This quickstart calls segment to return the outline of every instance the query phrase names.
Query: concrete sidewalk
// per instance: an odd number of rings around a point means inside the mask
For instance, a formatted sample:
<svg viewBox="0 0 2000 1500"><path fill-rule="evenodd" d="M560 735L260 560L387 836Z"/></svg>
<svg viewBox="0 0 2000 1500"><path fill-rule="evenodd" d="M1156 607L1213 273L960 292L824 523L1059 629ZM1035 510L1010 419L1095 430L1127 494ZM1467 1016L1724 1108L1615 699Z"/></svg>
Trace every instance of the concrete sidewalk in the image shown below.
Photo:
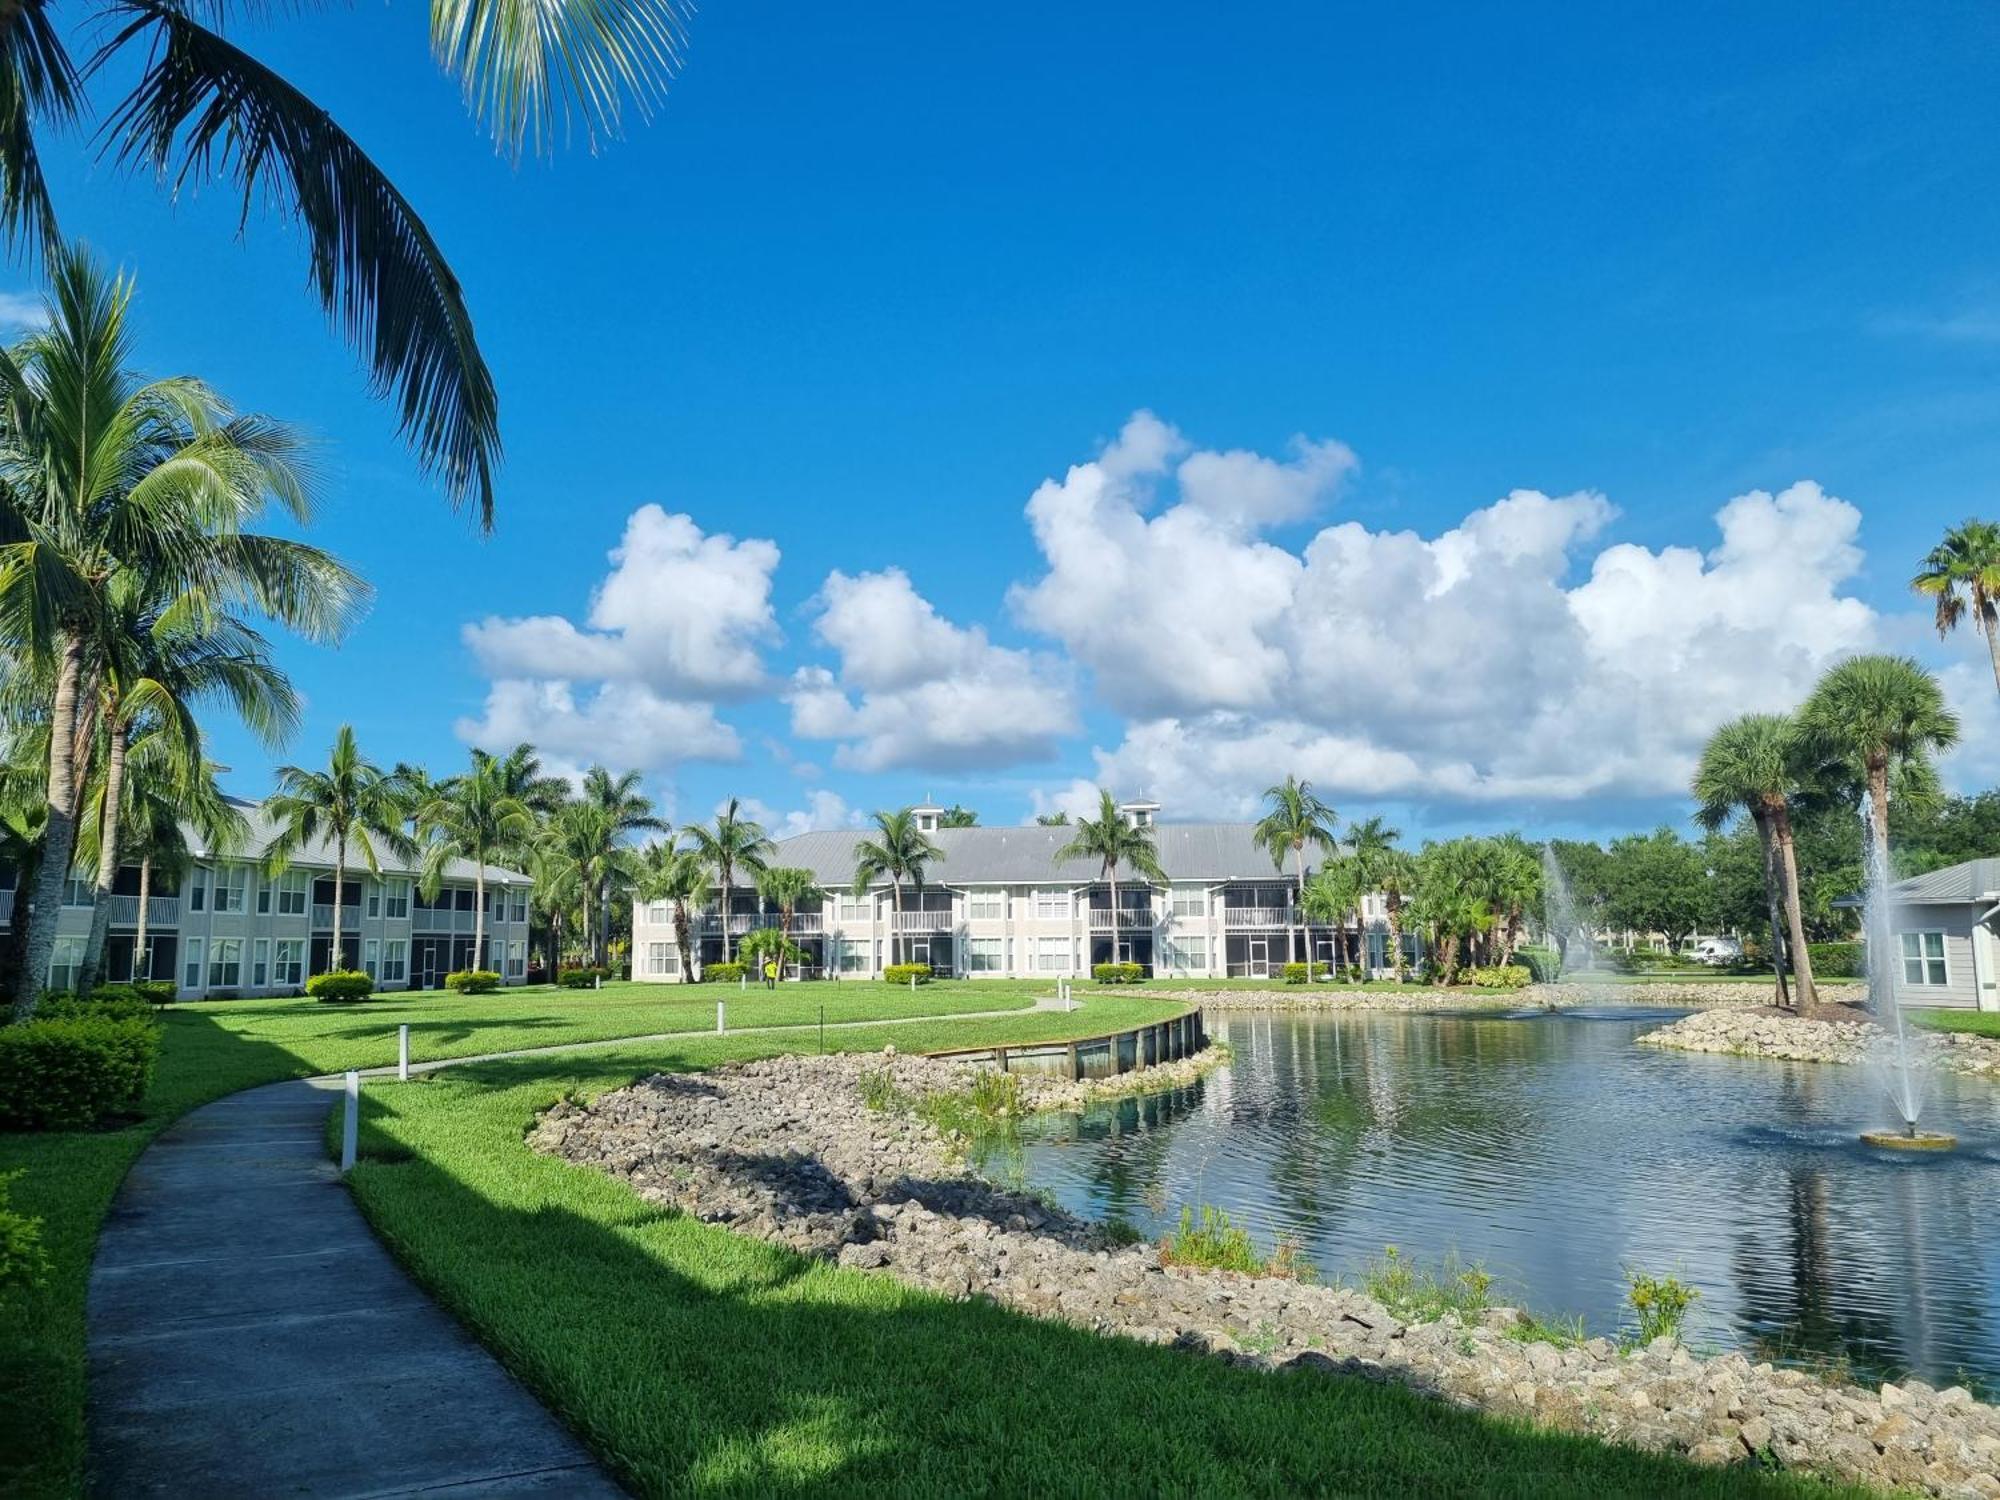
<svg viewBox="0 0 2000 1500"><path fill-rule="evenodd" d="M338 1087L302 1080L252 1089L194 1110L164 1133L135 1162L103 1225L89 1287L90 1494L108 1497L396 1496L441 1490L452 1496L622 1495L579 1442L407 1276L375 1238L325 1155L323 1128Z"/></svg>

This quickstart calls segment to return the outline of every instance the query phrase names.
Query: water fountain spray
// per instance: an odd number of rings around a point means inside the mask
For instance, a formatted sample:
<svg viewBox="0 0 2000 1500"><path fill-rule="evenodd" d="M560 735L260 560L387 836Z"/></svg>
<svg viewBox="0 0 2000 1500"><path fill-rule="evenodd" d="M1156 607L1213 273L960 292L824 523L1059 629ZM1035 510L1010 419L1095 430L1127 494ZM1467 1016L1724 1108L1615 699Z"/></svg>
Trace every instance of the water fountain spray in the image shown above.
<svg viewBox="0 0 2000 1500"><path fill-rule="evenodd" d="M1956 1138L1946 1133L1920 1130L1918 1123L1928 1091L1930 1072L1919 1041L1905 1022L1895 989L1893 965L1900 959L1892 950L1890 877L1874 834L1871 810L1863 804L1863 846L1866 875L1863 912L1869 1008L1879 1022L1889 1017L1890 1036L1869 1062L1870 1072L1896 1111L1900 1129L1862 1132L1861 1140L1871 1145L1900 1150L1944 1150L1956 1145Z"/></svg>

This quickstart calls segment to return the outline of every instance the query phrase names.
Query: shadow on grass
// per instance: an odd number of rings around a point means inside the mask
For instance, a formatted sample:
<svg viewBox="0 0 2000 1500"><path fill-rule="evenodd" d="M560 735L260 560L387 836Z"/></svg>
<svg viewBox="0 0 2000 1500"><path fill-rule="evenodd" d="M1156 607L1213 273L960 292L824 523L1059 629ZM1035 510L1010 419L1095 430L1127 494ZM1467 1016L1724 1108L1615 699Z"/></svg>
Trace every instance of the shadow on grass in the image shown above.
<svg viewBox="0 0 2000 1500"><path fill-rule="evenodd" d="M1721 1471L1468 1414L1394 1386L1309 1372L1269 1374L1031 1319L983 1301L953 1302L877 1277L825 1265L647 1204L623 1185L593 1171L530 1153L518 1135L536 1110L584 1079L488 1064L449 1085L371 1091L366 1133L413 1153L398 1164L363 1163L350 1180L365 1212L416 1276L479 1335L640 1494L1391 1494L1603 1497L1609 1495L1769 1496L1835 1493L1803 1481L1742 1469Z"/></svg>

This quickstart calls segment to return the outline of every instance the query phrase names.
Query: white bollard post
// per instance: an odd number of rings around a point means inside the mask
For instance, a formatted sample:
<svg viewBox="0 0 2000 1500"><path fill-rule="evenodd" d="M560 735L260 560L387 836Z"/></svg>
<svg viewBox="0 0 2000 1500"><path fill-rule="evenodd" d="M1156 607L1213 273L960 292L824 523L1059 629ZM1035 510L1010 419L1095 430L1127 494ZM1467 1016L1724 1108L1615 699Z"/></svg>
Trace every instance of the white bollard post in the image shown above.
<svg viewBox="0 0 2000 1500"><path fill-rule="evenodd" d="M917 979L914 973L909 978L909 988L914 996L917 989Z"/></svg>
<svg viewBox="0 0 2000 1500"><path fill-rule="evenodd" d="M406 1023L399 1025L399 1051L398 1074L400 1082L407 1082L409 1078L410 1059L409 1054L409 1027Z"/></svg>
<svg viewBox="0 0 2000 1500"><path fill-rule="evenodd" d="M719 1000L716 1007L716 1030L718 1035L726 1034L725 1003Z"/></svg>
<svg viewBox="0 0 2000 1500"><path fill-rule="evenodd" d="M594 976L593 981L593 989L601 991L603 979L603 975L599 974Z"/></svg>
<svg viewBox="0 0 2000 1500"><path fill-rule="evenodd" d="M359 1073L355 1070L348 1070L345 1075L345 1098L340 1171L344 1174L352 1169L356 1158L358 1126Z"/></svg>

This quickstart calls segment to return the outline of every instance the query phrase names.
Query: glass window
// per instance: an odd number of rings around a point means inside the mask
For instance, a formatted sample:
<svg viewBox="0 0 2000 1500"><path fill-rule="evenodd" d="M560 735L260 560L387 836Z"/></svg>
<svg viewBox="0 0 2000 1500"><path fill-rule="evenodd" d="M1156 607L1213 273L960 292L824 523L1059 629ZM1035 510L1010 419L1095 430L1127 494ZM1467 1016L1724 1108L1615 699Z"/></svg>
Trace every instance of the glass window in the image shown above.
<svg viewBox="0 0 2000 1500"><path fill-rule="evenodd" d="M1035 915L1038 920L1061 920L1069 918L1071 905L1069 892L1059 890L1037 890L1034 897Z"/></svg>
<svg viewBox="0 0 2000 1500"><path fill-rule="evenodd" d="M275 982L281 985L297 986L303 982L304 953L305 945L302 939L281 939L276 942L275 967Z"/></svg>
<svg viewBox="0 0 2000 1500"><path fill-rule="evenodd" d="M508 945L506 975L511 978L520 978L525 977L527 948L525 939L513 939Z"/></svg>
<svg viewBox="0 0 2000 1500"><path fill-rule="evenodd" d="M1004 972L1005 962L1004 939L997 937L973 937L967 941L967 968L969 972L994 973Z"/></svg>
<svg viewBox="0 0 2000 1500"><path fill-rule="evenodd" d="M1038 969L1042 972L1068 972L1071 967L1071 948L1069 939L1065 937L1043 937L1038 940Z"/></svg>
<svg viewBox="0 0 2000 1500"><path fill-rule="evenodd" d="M471 912L474 908L475 893L471 887L460 887L451 893L452 903L456 910L462 912Z"/></svg>
<svg viewBox="0 0 2000 1500"><path fill-rule="evenodd" d="M372 918L380 917L382 893L380 882L370 882L367 887L365 896L367 917Z"/></svg>
<svg viewBox="0 0 2000 1500"><path fill-rule="evenodd" d="M267 877L261 877L256 884L256 909L259 915L268 914L271 910L272 881Z"/></svg>
<svg viewBox="0 0 2000 1500"><path fill-rule="evenodd" d="M74 988L82 962L86 938L79 936L57 936L52 955L48 983L50 989L66 991Z"/></svg>
<svg viewBox="0 0 2000 1500"><path fill-rule="evenodd" d="M655 902L648 906L646 917L648 923L656 925L663 925L671 920L669 904L664 902Z"/></svg>
<svg viewBox="0 0 2000 1500"><path fill-rule="evenodd" d="M407 979L407 941L403 939L388 939L383 942L379 980L385 983L400 983Z"/></svg>
<svg viewBox="0 0 2000 1500"><path fill-rule="evenodd" d="M655 975L665 975L674 972L674 961L676 957L671 944L666 942L649 942L648 947L648 972Z"/></svg>
<svg viewBox="0 0 2000 1500"><path fill-rule="evenodd" d="M307 879L304 870L288 870L282 875L279 887L278 908L281 915L303 915L306 909Z"/></svg>
<svg viewBox="0 0 2000 1500"><path fill-rule="evenodd" d="M969 898L969 916L976 920L992 920L1003 919L1006 915L1006 894L1004 890L994 889L979 889L971 892Z"/></svg>
<svg viewBox="0 0 2000 1500"><path fill-rule="evenodd" d="M247 906L248 867L241 864L231 864L218 867L214 876L214 910L219 913L245 911Z"/></svg>
<svg viewBox="0 0 2000 1500"><path fill-rule="evenodd" d="M252 978L251 982L253 987L260 988L267 986L269 971L269 938L257 938L253 945Z"/></svg>
<svg viewBox="0 0 2000 1500"><path fill-rule="evenodd" d="M869 967L869 943L865 940L849 940L839 942L839 970L844 973L866 973Z"/></svg>
<svg viewBox="0 0 2000 1500"><path fill-rule="evenodd" d="M1167 942L1167 960L1170 968L1179 970L1200 971L1207 969L1207 940L1202 937L1177 936Z"/></svg>
<svg viewBox="0 0 2000 1500"><path fill-rule="evenodd" d="M511 902L510 919L513 923L520 924L527 922L528 902L528 892L524 889L511 892Z"/></svg>
<svg viewBox="0 0 2000 1500"><path fill-rule="evenodd" d="M1198 918L1206 915L1206 892L1199 888L1174 887L1171 892L1171 912L1173 916Z"/></svg>
<svg viewBox="0 0 2000 1500"><path fill-rule="evenodd" d="M1945 986L1948 980L1944 932L1939 931L1927 932L1907 932L1899 935L1905 983L1914 986Z"/></svg>
<svg viewBox="0 0 2000 1500"><path fill-rule="evenodd" d="M380 940L368 937L363 944L363 970L372 978L379 978L380 954Z"/></svg>
<svg viewBox="0 0 2000 1500"><path fill-rule="evenodd" d="M240 986L243 943L241 938L217 938L214 943L208 969L208 981L210 988Z"/></svg>
<svg viewBox="0 0 2000 1500"><path fill-rule="evenodd" d="M839 916L843 925L866 925L872 920L874 905L873 900L868 897L856 898L844 893L839 900Z"/></svg>
<svg viewBox="0 0 2000 1500"><path fill-rule="evenodd" d="M391 920L407 919L410 908L410 882L407 878L396 877L383 882L384 914Z"/></svg>
<svg viewBox="0 0 2000 1500"><path fill-rule="evenodd" d="M205 867L196 866L191 870L188 880L187 898L190 911L202 911L206 909L206 898L208 873ZM189 983L198 983L197 979Z"/></svg>

